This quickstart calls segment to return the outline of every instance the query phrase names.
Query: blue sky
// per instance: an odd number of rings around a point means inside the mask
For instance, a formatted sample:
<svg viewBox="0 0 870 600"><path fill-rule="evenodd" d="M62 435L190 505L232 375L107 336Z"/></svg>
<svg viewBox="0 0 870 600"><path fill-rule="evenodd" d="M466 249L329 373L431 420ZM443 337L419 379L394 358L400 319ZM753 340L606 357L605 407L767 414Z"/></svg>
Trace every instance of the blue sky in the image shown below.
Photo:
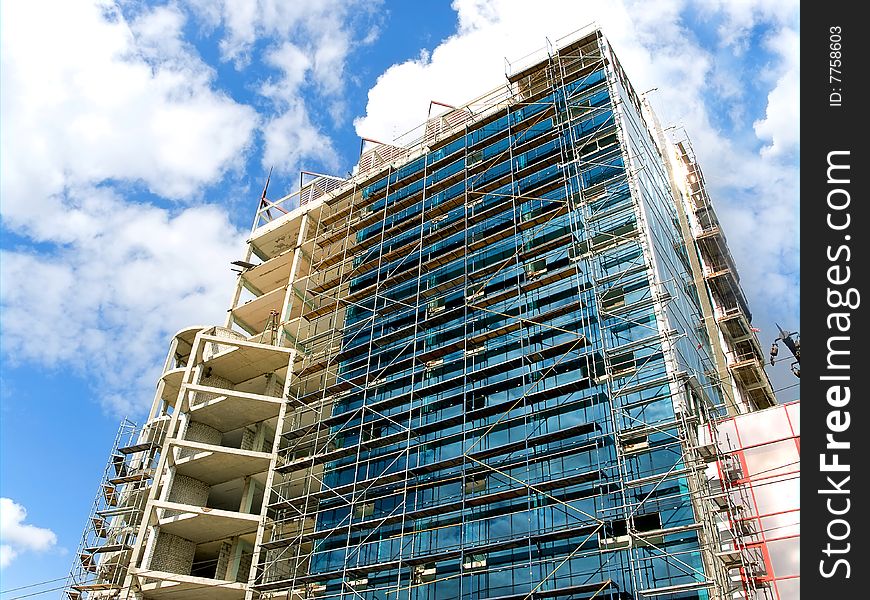
<svg viewBox="0 0 870 600"><path fill-rule="evenodd" d="M639 91L659 88L648 95L664 124L690 135L725 228L765 345L775 336L774 322L798 327L798 11L796 2L711 0L643 2L457 0L453 2L198 0L189 2L5 0L2 5L0 171L0 487L2 524L0 590L64 576L69 569L121 415L141 420L147 411L171 333L187 325L222 323L233 289L229 261L240 259L266 173L274 167L269 197L277 197L297 187L300 169L343 175L353 169L362 136L388 141L423 122L431 99L458 105L503 82L504 58L517 59L596 20L600 23ZM784 363L770 371L776 388L794 385ZM781 395L783 402L798 397L794 386Z"/></svg>

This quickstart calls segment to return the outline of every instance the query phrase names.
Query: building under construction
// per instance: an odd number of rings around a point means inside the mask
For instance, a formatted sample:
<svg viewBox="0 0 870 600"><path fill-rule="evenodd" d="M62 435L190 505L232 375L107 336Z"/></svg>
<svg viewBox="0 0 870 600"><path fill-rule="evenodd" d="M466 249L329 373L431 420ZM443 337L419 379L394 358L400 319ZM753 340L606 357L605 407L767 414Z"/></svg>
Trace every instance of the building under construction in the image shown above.
<svg viewBox="0 0 870 600"><path fill-rule="evenodd" d="M350 178L306 175L298 192L275 201L261 199L226 323L183 330L173 338L148 419L140 429L126 422L117 440L66 591L68 598L213 599L663 599L772 598L758 547L741 541L753 533L738 486L740 467L716 436L716 420L776 404L738 276L688 140L667 138L598 30L586 30L508 68L504 85L461 107L448 107L402 141L367 148Z"/></svg>

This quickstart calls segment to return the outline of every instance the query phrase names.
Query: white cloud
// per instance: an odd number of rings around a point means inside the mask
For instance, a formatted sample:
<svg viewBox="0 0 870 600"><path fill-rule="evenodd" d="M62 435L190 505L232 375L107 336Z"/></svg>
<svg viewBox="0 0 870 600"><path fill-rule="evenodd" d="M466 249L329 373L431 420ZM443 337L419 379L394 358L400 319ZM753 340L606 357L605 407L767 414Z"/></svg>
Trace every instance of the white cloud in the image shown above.
<svg viewBox="0 0 870 600"><path fill-rule="evenodd" d="M311 119L300 89L314 63L314 58L291 42L286 42L266 53L265 62L280 70L281 76L276 80L270 80L263 84L260 90L261 95L270 99L279 110L279 114L268 120L263 127L264 149L263 166L267 168L275 167L279 172L292 172L298 169L303 160L316 159L329 169L337 169L338 159L331 141Z"/></svg>
<svg viewBox="0 0 870 600"><path fill-rule="evenodd" d="M308 109L307 97L318 96L333 122L339 123L344 119L345 103L342 97L346 79L345 72L348 55L354 45L372 43L378 34L378 26L370 22L380 3L357 0L316 0L304 3L267 0L252 2L245 0L196 0L190 4L195 15L214 28L222 26L220 46L223 58L234 62L237 69L243 69L254 60L258 43L267 45L263 58L265 64L277 70L278 76L263 83L259 92L273 102L276 114L263 123L262 131L264 146L263 167L274 167L280 172L290 173L306 166L305 161L319 161L324 168L334 170L337 166L337 154Z"/></svg>
<svg viewBox="0 0 870 600"><path fill-rule="evenodd" d="M55 533L49 529L39 527L25 523L27 513L26 508L10 499L3 497L0 501L0 568L5 568L19 555L24 552L40 552L48 550L55 546L57 539Z"/></svg>
<svg viewBox="0 0 870 600"><path fill-rule="evenodd" d="M765 118L754 122L754 129L759 138L770 142L762 151L763 155L778 156L796 150L799 143L799 93L800 83L799 60L799 37L796 31L785 28L770 38L769 45L781 57L780 73L775 86L768 94L768 101Z"/></svg>
<svg viewBox="0 0 870 600"><path fill-rule="evenodd" d="M310 159L334 169L338 162L335 148L307 107L317 100L337 122L341 117L347 58L355 46L373 41L376 3L318 0L311 3L227 0L150 8L126 20L109 0L2 3L2 107L0 135L2 211L5 227L46 246L8 249L0 261L6 356L58 365L71 364L94 376L105 402L120 411L142 404L142 389L153 387L157 358L163 354L166 335L189 323L220 323L231 291L227 262L240 256L242 233L231 226L222 210L205 206L165 209L133 190L130 203L118 191L132 181L163 197L193 197L240 165L259 126L264 140L263 164L289 173ZM532 11L524 1L455 0L458 32L430 52L388 69L370 91L366 115L355 123L361 135L387 140L424 121L430 99L458 104L503 81L504 57L517 58L597 18L640 91L659 87L652 100L666 123L683 122L693 138L747 285L757 298L783 300L797 256L795 170L783 158L798 136L788 137L786 113L796 70L788 66L794 10L779 10L773 1L738 9L718 0L709 0L710 15L748 28L766 19L783 25L770 47L783 59L769 68L771 86L767 114L754 125L763 154L725 139L712 125L702 96L708 87L713 58L684 29L679 17L683 2L594 4L540 0ZM257 57L275 73L253 86L269 103L264 117L216 89L215 73L183 37L188 17L178 6L219 31L223 56L241 68Z"/></svg>
<svg viewBox="0 0 870 600"><path fill-rule="evenodd" d="M290 172L296 170L303 158L316 158L329 170L338 169L338 158L330 139L310 121L308 114L301 102L289 108L281 115L269 121L264 129L265 149L263 159L264 167L275 167L277 171Z"/></svg>
<svg viewBox="0 0 870 600"><path fill-rule="evenodd" d="M169 334L190 323L222 323L232 287L228 262L242 255L242 234L230 224L225 210L212 206L160 207L138 185L159 196L189 201L242 163L258 121L255 111L214 89L214 74L182 36L186 17L172 5L147 9L127 21L112 2L76 0L67 2L7 2L2 5L2 168L2 213L5 229L41 245L6 248L0 258L0 302L3 312L4 360L71 366L92 380L102 402L119 412L138 412L147 405Z"/></svg>
<svg viewBox="0 0 870 600"><path fill-rule="evenodd" d="M300 85L304 82L305 76L312 65L312 60L302 49L290 42L286 42L268 52L266 56L266 62L282 71L282 76L278 82L269 81L261 88L261 94L278 102L286 102L291 101L297 97Z"/></svg>
<svg viewBox="0 0 870 600"><path fill-rule="evenodd" d="M128 23L110 3L75 0L60 3L37 1L3 3L2 28L2 86L4 90L2 110L2 209L7 225L24 227L38 237L43 237L34 203L66 188L109 180L141 181L154 193L171 198L183 198L197 193L204 186L221 178L227 169L236 166L250 141L257 119L253 110L212 89L213 72L181 40L182 15L172 8L157 8ZM110 21L104 17L105 11L113 15Z"/></svg>
<svg viewBox="0 0 870 600"><path fill-rule="evenodd" d="M522 58L543 48L547 38L554 42L593 22L600 23L625 64L632 67L630 74L641 91L662 83L663 78L683 77L692 82L700 78L708 66L705 53L695 53L691 65L680 52L689 45L676 16L681 2L637 3L627 7L623 2L583 3L566 0L540 0L531 11L528 3L517 0L455 0L452 7L457 11L458 31L440 44L431 53L423 52L420 57L389 67L370 91L365 115L354 122L360 136L388 141L420 125L425 119L430 99L457 105L504 83L505 61L521 62ZM649 47L656 47L655 62Z"/></svg>
<svg viewBox="0 0 870 600"><path fill-rule="evenodd" d="M311 55L316 57L315 72L319 75L318 82L323 84L340 78L351 37L351 19L369 15L376 11L380 2L365 2L361 0L313 0L304 3L279 0L261 0L254 2L247 0L193 0L189 5L211 27L223 26L223 34L220 43L223 59L233 61L241 68L250 62L253 49L257 42L263 39L295 41L306 39Z"/></svg>
<svg viewBox="0 0 870 600"><path fill-rule="evenodd" d="M721 43L739 53L745 52L749 46L749 36L753 28L760 23L790 23L797 20L799 5L798 0L698 0L701 13L719 16L719 23L717 29Z"/></svg>
<svg viewBox="0 0 870 600"><path fill-rule="evenodd" d="M10 545L0 544L0 569L4 568L10 564L13 559L17 556L17 554Z"/></svg>
<svg viewBox="0 0 870 600"><path fill-rule="evenodd" d="M141 56L162 61L175 59L181 62L187 62L191 68L197 69L197 60L189 54L182 37L182 29L185 23L185 17L177 8L170 6L164 6L153 8L140 14L129 24L135 39L138 52Z"/></svg>
<svg viewBox="0 0 870 600"><path fill-rule="evenodd" d="M230 223L225 209L201 204L203 190L243 166L258 128L264 139L263 164L290 172L311 158L332 169L339 163L330 139L310 114L305 103L314 90L335 119L341 111L345 63L356 34L371 42L374 29L362 31L376 4L320 0L308 6L283 2L203 2L152 7L127 4L124 15L112 0L73 0L62 2L39 1L2 3L2 123L0 145L4 227L24 242L1 252L4 359L73 368L93 381L99 400L116 412L139 412L149 401L168 336L185 325L222 323L234 283L227 263L242 256L244 234ZM267 98L262 115L219 90L215 70L205 63L185 36L190 20L221 27L223 57L242 67L255 55L274 72L274 78L256 81L262 71L250 72L248 89ZM168 208L148 193L185 202Z"/></svg>
<svg viewBox="0 0 870 600"><path fill-rule="evenodd" d="M46 203L47 217L42 227L53 232L67 227L64 244L48 254L20 250L3 251L0 257L0 307L4 316L4 350L10 361L32 360L48 365L70 365L91 378L103 403L119 414L138 412L148 405L169 335L190 324L222 324L233 284L229 262L242 256L244 236L229 223L224 211L208 206L190 207L175 214L157 207L127 203L108 189L89 188L73 190L65 200L53 199Z"/></svg>

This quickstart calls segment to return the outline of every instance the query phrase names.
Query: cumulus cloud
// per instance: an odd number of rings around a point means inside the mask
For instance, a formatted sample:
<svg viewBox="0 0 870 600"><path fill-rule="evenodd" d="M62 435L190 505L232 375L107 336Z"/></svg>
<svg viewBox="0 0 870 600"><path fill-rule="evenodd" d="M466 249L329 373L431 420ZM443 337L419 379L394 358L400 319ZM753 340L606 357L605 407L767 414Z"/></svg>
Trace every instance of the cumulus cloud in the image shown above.
<svg viewBox="0 0 870 600"><path fill-rule="evenodd" d="M146 390L153 389L168 336L190 324L222 324L233 284L228 263L242 255L244 236L230 224L224 211L208 206L191 207L174 214L155 206L127 203L110 190L90 187L70 192L63 200L55 198L46 203L47 215L40 228L53 233L56 240L64 233L64 244L42 254L25 249L3 251L0 257L0 307L4 315L4 349L11 362L29 360L49 365L71 365L89 376L101 392L99 400L119 414L139 412L151 399Z"/></svg>
<svg viewBox="0 0 870 600"><path fill-rule="evenodd" d="M40 245L8 247L0 258L5 354L56 365L72 364L97 376L106 403L121 411L137 405L142 387L151 387L166 335L191 322L221 322L231 291L226 262L239 256L242 238L222 209L201 205L203 191L243 165L258 131L263 143L262 163L290 173L312 159L331 169L338 164L336 149L309 107L315 101L338 123L342 117L347 58L354 48L377 38L377 2L318 0L310 3L226 0L171 4L124 15L108 0L35 1L2 3L2 109L0 187L4 228ZM652 100L666 124L685 124L695 143L752 300L777 300L776 315L789 315L798 309L789 290L797 276L797 190L794 164L788 162L799 133L788 125L798 67L790 55L796 36L796 9L788 3L705 0L709 17L748 31L760 24L776 25L767 49L774 59L765 71L770 83L767 110L746 121L752 143L731 141L712 124L706 101L715 61L683 24L684 1L584 3L542 0L533 9L518 0L455 0L457 32L432 50L388 69L369 92L366 114L355 122L359 135L388 140L424 121L430 99L457 104L503 82L504 58L517 59L595 19L603 26L639 91L658 86ZM185 38L191 21L217 32L222 57L242 70L256 58L271 71L250 88L265 100L262 115L217 89L216 75ZM738 50L743 38L729 38L720 26L720 45ZM148 193L186 202L169 206ZM728 92L739 103L739 86Z"/></svg>
<svg viewBox="0 0 870 600"><path fill-rule="evenodd" d="M139 412L148 402L167 337L186 324L222 322L232 285L227 262L242 255L242 233L230 224L225 210L201 204L202 190L222 179L227 171L241 166L259 119L255 111L214 88L214 74L182 37L186 17L173 5L148 9L127 20L112 2L4 2L2 18L2 127L0 134L2 213L6 230L17 234L0 255L0 306L3 312L4 358L9 361L32 361L53 366L72 365L94 382L100 400L118 412ZM146 192L185 202L168 206Z"/></svg>
<svg viewBox="0 0 870 600"><path fill-rule="evenodd" d="M796 150L799 143L799 92L800 86L799 63L799 37L796 31L789 28L785 28L770 38L769 45L781 59L775 86L769 93L765 116L753 124L758 137L769 142L761 152L765 155L776 157Z"/></svg>
<svg viewBox="0 0 870 600"><path fill-rule="evenodd" d="M695 53L690 64L680 52L693 45L679 21L680 2L671 1L654 4L613 2L594 4L560 0L541 0L532 11L527 3L516 0L455 0L452 5L457 13L457 31L430 52L424 50L419 57L389 67L369 92L366 114L355 121L357 132L362 136L389 140L419 125L426 117L427 106L432 99L454 104L465 102L488 88L504 84L505 60L519 63L528 55L542 49L548 38L553 43L594 21L601 24L623 62L632 66L631 76L641 91L661 83L679 76L690 90L697 87L709 65L709 56L702 52Z"/></svg>
<svg viewBox="0 0 870 600"><path fill-rule="evenodd" d="M0 568L6 568L19 554L27 552L40 552L48 550L55 546L57 539L55 533L49 529L36 526L26 523L27 513L26 508L9 498L3 497L0 501Z"/></svg>
<svg viewBox="0 0 870 600"><path fill-rule="evenodd" d="M308 113L300 102L288 108L284 113L270 120L265 128L264 135L265 146L263 158L263 165L274 166L278 171L290 172L296 170L303 157L318 159L329 170L338 169L338 158L330 138L311 122Z"/></svg>
<svg viewBox="0 0 870 600"><path fill-rule="evenodd" d="M317 82L327 87L340 83L349 44L353 36L354 20L363 21L378 10L380 2L365 2L361 0L313 0L305 3L276 0L260 0L256 3L245 0L193 0L189 4L205 23L212 27L222 26L220 49L224 59L233 61L241 68L250 62L254 46L263 39L284 40L305 40L305 46L315 60L313 66ZM369 24L363 33L364 40L378 28Z"/></svg>
<svg viewBox="0 0 870 600"><path fill-rule="evenodd" d="M709 56L702 52L695 53L690 63L681 52L693 46L679 20L680 1L662 1L655 4L612 2L594 4L555 0L541 0L532 11L527 3L516 0L455 0L452 5L457 13L457 31L430 52L424 51L417 58L389 67L369 92L366 114L354 122L360 136L389 140L410 130L425 120L429 101L433 99L451 104L460 104L491 88L504 84L506 60L519 65L527 56L541 50L548 39L554 43L588 24L599 23L615 46L622 62L632 66L631 76L641 91L677 77L689 88L696 88L709 66Z"/></svg>
<svg viewBox="0 0 870 600"><path fill-rule="evenodd" d="M260 93L278 103L291 101L297 96L299 87L304 81L306 74L312 67L312 59L300 48L291 42L285 42L267 52L266 62L282 72L282 77L277 81L270 81L263 85Z"/></svg>
<svg viewBox="0 0 870 600"><path fill-rule="evenodd" d="M187 198L221 177L228 169L241 164L239 160L249 143L257 121L256 112L212 88L213 70L195 56L180 37L185 18L174 8L162 7L146 13L128 23L111 3L76 0L61 3L37 1L4 3L2 27L2 87L15 92L3 94L2 175L3 215L8 225L25 227L39 238L40 222L32 202L61 192L67 187L114 179L140 181L156 194L172 198Z"/></svg>
<svg viewBox="0 0 870 600"><path fill-rule="evenodd" d="M311 3L218 1L152 6L108 0L35 1L2 3L2 107L0 135L2 214L4 231L15 233L0 255L0 307L3 311L4 359L57 366L71 366L93 381L100 401L118 413L139 412L149 401L168 336L184 325L223 323L233 283L227 262L242 256L244 233L231 224L225 208L206 203L214 185L242 171L259 135L263 143L262 163L290 173L311 159L330 169L339 163L331 141L306 105L314 95L336 120L340 117L347 56L354 43L371 43L378 33L370 18L378 3L321 0ZM205 63L187 36L192 26L219 29L221 55L242 69L256 58L247 92L260 96L261 113L221 91L215 68Z"/></svg>
<svg viewBox="0 0 870 600"><path fill-rule="evenodd" d="M264 82L260 90L262 95L273 102L276 114L262 125L264 145L263 166L285 172L297 171L305 160L318 161L325 169L333 170L338 167L336 154L327 136L313 118L306 97L317 95L334 123L342 123L346 105L341 96L345 86L347 58L353 46L373 43L380 31L374 18L379 3L359 0L315 0L305 3L276 0L261 0L255 3L244 0L197 0L191 3L192 11L212 28L222 27L220 45L222 57L242 69L254 60L257 44L267 40L262 62L276 70L276 76Z"/></svg>
<svg viewBox="0 0 870 600"><path fill-rule="evenodd" d="M338 158L330 139L311 119L300 90L315 60L292 42L285 42L270 51L266 56L265 61L280 71L281 75L277 80L268 80L260 89L260 94L271 100L279 110L277 115L267 121L263 129L264 145L263 166L275 167L278 171L289 172L296 170L304 159L315 159L329 169L337 169Z"/></svg>
<svg viewBox="0 0 870 600"><path fill-rule="evenodd" d="M746 51L749 46L749 38L753 28L762 23L788 23L796 20L800 2L796 0L698 0L700 10L705 14L711 14L718 17L717 33L722 44L731 48L739 53Z"/></svg>

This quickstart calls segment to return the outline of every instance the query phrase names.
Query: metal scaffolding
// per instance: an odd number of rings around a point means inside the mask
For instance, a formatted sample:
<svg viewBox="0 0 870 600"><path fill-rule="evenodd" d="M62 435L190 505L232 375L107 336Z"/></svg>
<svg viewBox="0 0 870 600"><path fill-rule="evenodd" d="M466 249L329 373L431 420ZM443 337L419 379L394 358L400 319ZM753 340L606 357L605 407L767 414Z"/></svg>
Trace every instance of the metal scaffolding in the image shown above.
<svg viewBox="0 0 870 600"><path fill-rule="evenodd" d="M508 66L506 86L433 118L395 146L379 145L365 151L349 180L309 174L297 192L275 201L261 198L225 326L192 328L175 335L146 427L159 422L161 435L149 459L138 520L129 523L124 562L110 588L125 598L498 598L502 600L541 598L756 598L752 577L744 576L738 591L732 569L751 574L750 548L734 533L743 522L723 499L735 494L711 423L726 411L722 385L733 386L760 406L770 388L749 383L744 349L757 346L737 279L723 240L708 227L689 240L677 214L692 205L691 223L716 223L702 184L681 190L643 116L645 111L603 36L596 28L549 46L545 58ZM714 367L704 320L715 317L727 337L732 381ZM681 161L699 183L701 175L685 143ZM710 492L710 463L720 464L721 492ZM697 279L690 260L717 267ZM77 578L78 593L103 598Z"/></svg>
<svg viewBox="0 0 870 600"><path fill-rule="evenodd" d="M425 126L425 147L387 147L390 163L380 189L372 193L373 176L356 178L308 215L308 270L294 283L289 306L300 315L284 326L288 338L300 350L293 425L287 427L268 514L272 537L264 542L254 588L266 596L278 589L299 597L357 596L377 590L410 597L411 589L490 570L485 555L516 547L517 539L485 544L466 543L456 550L430 554L409 552L414 537L431 531L418 523L438 513L461 513L509 500L527 506L531 500L557 505L573 523L537 537L534 544L581 535L584 541L568 556L539 562L546 575L530 589L533 595L546 586L568 559L627 547L632 558L611 565L616 553L602 561L597 582L584 584L593 595L618 593L612 573L642 571L657 557L699 577L694 583L641 590L647 597L715 586L723 579L705 575L680 556L661 547L666 537L704 529L705 547L712 547L714 531L699 523L710 510L701 500L705 482L696 484L691 500L699 522L670 529L638 516L664 482L695 474L700 464L692 454L692 430L703 421L689 401L669 423L649 425L619 401L657 387L663 390L645 402L667 396L690 396L687 373L675 371L647 379L643 371L681 334L662 326L669 294L654 278L635 176L643 168L629 153L617 112L579 133L576 123L607 113L608 105L595 106L582 85L608 64L618 66L601 38L594 36L550 52L546 61L509 76L509 86ZM546 400L586 390L602 385L604 394L565 402L550 409L553 414L601 401L609 405L610 424L591 422L536 437L534 427L524 441L481 450L491 434L530 417L523 412ZM535 445L576 437L584 439L573 452L601 451L612 444L617 485L610 483L600 467L559 479L533 483L510 475L510 469L545 460L529 452ZM624 457L644 453L651 433L667 437L679 461L659 476L635 478ZM480 379L546 360L546 370L522 375L519 396L494 405L474 388ZM459 426L464 451L443 461L414 465L410 459L431 443L431 433ZM571 303L531 315L523 296L571 276L577 277ZM574 486L585 486L584 495L617 492L621 500L608 519L578 508L557 493ZM593 271L592 258L634 242L643 248L620 272L583 281L576 276ZM611 148L622 154L630 176L605 176L595 186L582 186L582 169L611 166L594 156ZM407 505L407 495L456 481L464 492L452 502L414 509ZM522 355L478 368L477 358L491 351L487 343L508 335ZM472 255L513 235L529 242L477 269ZM609 348L604 344L606 322L647 328L647 336ZM316 574L311 561L334 539L345 544L343 564ZM371 563L361 558L365 544L386 535L395 540L392 553ZM328 479L329 468L341 460L368 474L338 486ZM433 343L432 330L461 316L465 333L446 344ZM438 152L504 118L480 144L464 143L454 153ZM543 165L554 165L553 175L526 188L518 184ZM459 263L455 276L427 282L425 273ZM422 250L464 232L461 241L425 258ZM462 408L455 415L427 423L425 414L450 406ZM319 516L343 506L342 517L328 527L318 527ZM653 323L636 323L633 311L652 307L658 316ZM625 291L640 280L648 283L645 293L627 304ZM575 381L547 387L547 376L582 372ZM440 574L435 562L455 557L460 570ZM620 196L633 199L627 220L613 205ZM395 496L403 499L376 516L375 504ZM414 399L453 389L435 405ZM517 124L511 117L529 106L536 114ZM463 166L440 179L436 175L453 160ZM498 479L506 489L486 494L489 478ZM380 390L406 376L403 392ZM613 99L616 76L600 84ZM628 501L631 487L645 490L640 501ZM510 141L488 156L486 149L502 138ZM541 147L532 164L516 160ZM423 206L417 217L401 217L417 203ZM568 217L560 231L549 232L559 217ZM342 579L343 588L328 590L329 579ZM579 91L566 91L566 82L579 83ZM595 340L579 332L597 328ZM457 208L463 211L461 220L448 217ZM510 267L516 267L511 279L500 277ZM489 418L493 423L475 427L476 420ZM408 177L402 171L421 163ZM460 286L462 295L447 293Z"/></svg>
<svg viewBox="0 0 870 600"><path fill-rule="evenodd" d="M694 155L690 142L687 137L677 143L676 147L685 172L685 179L688 189L686 201L688 215L692 223L691 230L699 250L704 278L707 282L714 305L714 317L725 345L726 361L736 387L738 397L743 399L743 409L762 409L776 404L775 396L764 368L765 360L763 351L751 325L752 317L744 294L739 283L739 277L725 237L706 190L704 177Z"/></svg>
<svg viewBox="0 0 870 600"><path fill-rule="evenodd" d="M83 536L76 554L77 558L67 582L66 594L69 599L111 597L120 591L126 578L132 549L135 544L137 531L142 521L146 497L151 485L163 438L165 420L152 420L147 427L140 429L130 420L124 419L119 427Z"/></svg>

